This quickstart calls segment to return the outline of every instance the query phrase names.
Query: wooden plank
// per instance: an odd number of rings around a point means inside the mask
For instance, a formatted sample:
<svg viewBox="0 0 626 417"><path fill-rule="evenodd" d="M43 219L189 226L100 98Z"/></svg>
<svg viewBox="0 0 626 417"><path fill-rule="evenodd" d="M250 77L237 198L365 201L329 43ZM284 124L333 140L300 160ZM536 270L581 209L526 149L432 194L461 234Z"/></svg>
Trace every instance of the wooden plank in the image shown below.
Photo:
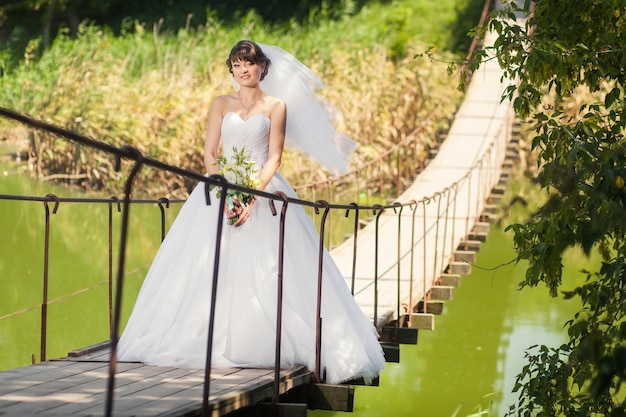
<svg viewBox="0 0 626 417"><path fill-rule="evenodd" d="M97 344L78 349L72 351L68 353L68 357L76 357L85 356L89 354L96 353L101 354L104 350L108 351L111 345L109 340Z"/></svg>
<svg viewBox="0 0 626 417"><path fill-rule="evenodd" d="M423 330L435 330L435 324L434 315L429 313L411 313L411 326Z"/></svg>
<svg viewBox="0 0 626 417"><path fill-rule="evenodd" d="M484 211L486 213L493 214L497 214L497 207L496 205L488 204L486 206L485 204ZM501 179L505 177L509 178L508 177L508 174L506 173L501 173Z"/></svg>
<svg viewBox="0 0 626 417"><path fill-rule="evenodd" d="M461 275L457 274L442 274L439 278L439 284L444 286L459 287L460 285L460 279Z"/></svg>
<svg viewBox="0 0 626 417"><path fill-rule="evenodd" d="M450 286L433 286L431 290L431 296L433 300L452 300L453 298L453 293L454 287Z"/></svg>
<svg viewBox="0 0 626 417"><path fill-rule="evenodd" d="M78 362L68 362L58 361L54 363L63 366L56 368L60 371L54 377L50 374L38 373L32 378L42 378L27 387L22 385L15 391L0 396L0 407L5 414L14 416L31 415L42 411L57 414L56 409L66 404L88 404L98 400L94 396L104 395L108 373L108 364L104 363ZM140 366L140 364L119 364L118 367L123 371ZM57 412L61 415L69 415L65 412Z"/></svg>
<svg viewBox="0 0 626 417"><path fill-rule="evenodd" d="M63 390L57 390L58 386L54 387L49 386L51 394L41 396L42 404L30 404L25 402L18 408L6 410L14 414L19 410L28 411L33 414L43 412L44 415L51 413L59 415L71 415L95 403L104 404L99 398L104 398L106 392L107 378L95 378L85 375L82 382L74 385ZM100 415L105 410L102 404L99 408ZM68 405L75 410L67 410Z"/></svg>
<svg viewBox="0 0 626 417"><path fill-rule="evenodd" d="M5 381L0 386L6 393L0 395L0 416L22 416L37 415L49 417L56 416L79 416L100 415L104 412L109 365L105 362L79 362L75 358L71 360L52 361L0 373ZM204 370L149 366L139 363L120 362L117 367L115 396L113 404L115 416L176 416L191 413L196 415L201 406L204 383ZM253 405L272 395L274 374L273 369L234 368L212 369L210 404L211 415L220 416L244 406ZM307 384L313 380L312 374L303 365L281 372L280 391L284 392L300 384Z"/></svg>
<svg viewBox="0 0 626 417"><path fill-rule="evenodd" d="M106 367L106 364L96 363L80 363L80 366L73 366L69 363L58 361L60 362L46 362L45 365L41 364L33 365L27 367L17 368L16 372L11 373L12 377L6 381L4 381L0 387L0 401L2 401L5 394L13 392L25 390L35 386L55 381L67 377L88 371Z"/></svg>
<svg viewBox="0 0 626 417"><path fill-rule="evenodd" d="M385 357L386 362L399 363L400 361L400 353L399 344L392 342L381 342L381 346L383 350Z"/></svg>
<svg viewBox="0 0 626 417"><path fill-rule="evenodd" d="M392 342L402 344L417 344L417 329L409 327L383 326L381 337L378 339L382 342Z"/></svg>
<svg viewBox="0 0 626 417"><path fill-rule="evenodd" d="M185 375L189 373L189 370L179 370L175 368L164 368L143 366L116 375L115 403L121 397L134 394L140 392L145 386L162 383L162 380L166 378L165 375L171 374L180 376L179 374ZM70 403L62 404L54 408L55 412L70 415L80 412L82 414L88 415L92 413L97 414L96 408L101 412L104 408L104 402L108 378L108 374L98 379L85 382L80 388L81 397L77 392L76 398L81 400ZM150 400L158 399L158 397L154 397ZM143 398L139 394L137 398ZM94 409L93 411L84 411Z"/></svg>
<svg viewBox="0 0 626 417"><path fill-rule="evenodd" d="M234 378L216 380L211 386L210 407L211 415L222 415L228 412L234 411L240 408L254 405L263 399L265 395L258 396L256 391L273 388L273 371L269 370L259 370L245 369L230 376ZM201 406L202 390L202 385L196 390L187 390L181 395L176 395L176 402L180 403L176 411L178 413L188 413L194 411L200 410ZM155 414L150 414L151 410L141 408L141 415L149 416ZM170 415L168 414L157 414L160 415Z"/></svg>
<svg viewBox="0 0 626 417"><path fill-rule="evenodd" d="M145 407L160 412L168 412L177 403L185 403L202 398L204 379L204 370L170 368L167 372L157 374L153 370L154 376L141 380L137 380L137 375L121 374L116 375L116 388L113 405L115 414L129 412L129 410L139 410ZM237 372L237 368L212 369L212 381L226 377L231 374ZM97 414L100 404L89 408L83 409L83 413L90 414ZM212 392L214 392L216 383L212 382ZM140 414L143 412L135 411Z"/></svg>
<svg viewBox="0 0 626 417"><path fill-rule="evenodd" d="M280 402L273 404L270 402L263 402L255 407L255 416L262 417L307 417L307 404L303 403L290 403Z"/></svg>
<svg viewBox="0 0 626 417"><path fill-rule="evenodd" d="M473 263L475 262L476 252L472 251L464 250L458 250L454 252L454 260L457 262Z"/></svg>
<svg viewBox="0 0 626 417"><path fill-rule="evenodd" d="M354 400L354 387L349 385L336 385L313 383L294 390L285 396L285 401L289 403L295 402L308 404L308 408L315 410L315 409L336 411L349 412L353 412Z"/></svg>
<svg viewBox="0 0 626 417"><path fill-rule="evenodd" d="M474 240L468 239L459 243L458 247L457 245L458 250L467 250L474 251L476 252L480 250L480 247L482 242L478 240Z"/></svg>
<svg viewBox="0 0 626 417"><path fill-rule="evenodd" d="M499 195L493 195L493 194L488 197L487 202L490 204L500 204L502 201L502 197ZM511 168L513 165L513 163L509 161L505 161L505 162L502 167L507 167ZM476 236L480 238L482 236ZM484 242L486 240L480 240Z"/></svg>
<svg viewBox="0 0 626 417"><path fill-rule="evenodd" d="M212 416L220 416L246 406L251 406L256 404L263 400L271 397L274 389L273 374L273 369L271 372L249 384L245 393L241 392L236 395L222 396L224 398L210 398L211 402L210 408ZM313 378L313 374L304 367L297 367L287 370L281 371L281 381L279 385L279 392L282 394L295 387L312 382ZM188 401L179 408L175 410L178 415L183 415L198 411L202 404L191 405Z"/></svg>
<svg viewBox="0 0 626 417"><path fill-rule="evenodd" d="M450 272L451 274L462 275L470 275L471 273L471 264L464 262L452 262L450 265Z"/></svg>
<svg viewBox="0 0 626 417"><path fill-rule="evenodd" d="M435 300L431 300L427 301L427 307L426 311L429 313L436 315L441 315L443 312L444 307L445 303L443 301Z"/></svg>
<svg viewBox="0 0 626 417"><path fill-rule="evenodd" d="M82 356L76 357L69 357L64 360L75 360L83 362L88 361L94 361L109 362L110 358L110 349L105 349L105 350L93 352Z"/></svg>
<svg viewBox="0 0 626 417"><path fill-rule="evenodd" d="M4 383L6 381L12 380L18 376L18 373L14 371L16 370L10 369L12 370L8 370L0 372L0 384Z"/></svg>

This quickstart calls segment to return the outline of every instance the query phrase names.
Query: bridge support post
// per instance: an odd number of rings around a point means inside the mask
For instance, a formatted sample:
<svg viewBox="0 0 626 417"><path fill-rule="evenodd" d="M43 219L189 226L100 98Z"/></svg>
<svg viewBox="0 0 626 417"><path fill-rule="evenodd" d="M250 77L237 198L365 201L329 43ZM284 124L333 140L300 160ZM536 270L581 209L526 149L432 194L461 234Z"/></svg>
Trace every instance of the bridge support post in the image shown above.
<svg viewBox="0 0 626 417"><path fill-rule="evenodd" d="M435 330L435 324L434 326L435 319L434 314L428 313L411 313L411 326L423 330Z"/></svg>
<svg viewBox="0 0 626 417"><path fill-rule="evenodd" d="M257 405L258 415L262 417L306 417L307 413L307 404L293 403L281 403L273 404L270 402L263 402Z"/></svg>
<svg viewBox="0 0 626 417"><path fill-rule="evenodd" d="M482 241L478 240L467 239L459 243L457 250L467 250L477 252L481 249L480 248Z"/></svg>
<svg viewBox="0 0 626 417"><path fill-rule="evenodd" d="M281 400L286 402L278 404L283 407L283 412L299 413L303 407L305 414L280 414L280 408L278 416L293 417L298 417L302 415L306 416L306 409L312 409L347 412L352 412L354 405L354 386L343 384L339 385L318 383L313 383L296 387L281 396ZM263 403L263 409L272 412L271 403ZM262 416L274 416L269 413Z"/></svg>
<svg viewBox="0 0 626 417"><path fill-rule="evenodd" d="M453 274L445 273L440 275L438 279L439 283L443 286L458 287L460 286L460 281L461 275L459 274Z"/></svg>
<svg viewBox="0 0 626 417"><path fill-rule="evenodd" d="M381 346L383 350L386 362L395 363L400 363L400 349L398 343L390 342L381 342Z"/></svg>
<svg viewBox="0 0 626 417"><path fill-rule="evenodd" d="M401 344L417 344L418 338L418 329L409 327L383 326L382 333L380 339L381 342L393 342Z"/></svg>
<svg viewBox="0 0 626 417"><path fill-rule="evenodd" d="M454 287L448 286L439 285L431 287L431 296L433 300L453 300L453 293Z"/></svg>

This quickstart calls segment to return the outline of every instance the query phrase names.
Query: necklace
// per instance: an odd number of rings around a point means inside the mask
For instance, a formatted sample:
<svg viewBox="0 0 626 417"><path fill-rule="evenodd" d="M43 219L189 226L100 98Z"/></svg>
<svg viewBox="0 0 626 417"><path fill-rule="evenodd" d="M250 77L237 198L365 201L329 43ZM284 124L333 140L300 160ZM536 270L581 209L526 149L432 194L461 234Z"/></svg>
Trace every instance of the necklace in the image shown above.
<svg viewBox="0 0 626 417"><path fill-rule="evenodd" d="M245 111L244 117L247 117L249 113L251 108L258 102L261 96L260 94L251 104L246 106L243 102L241 98L239 91L237 94L240 102Z"/></svg>

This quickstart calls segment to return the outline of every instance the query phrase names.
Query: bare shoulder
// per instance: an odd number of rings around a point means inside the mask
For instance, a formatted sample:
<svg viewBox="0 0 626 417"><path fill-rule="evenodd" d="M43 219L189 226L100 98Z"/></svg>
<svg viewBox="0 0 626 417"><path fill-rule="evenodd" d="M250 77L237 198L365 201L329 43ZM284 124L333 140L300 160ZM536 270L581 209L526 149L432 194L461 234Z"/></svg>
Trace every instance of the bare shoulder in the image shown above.
<svg viewBox="0 0 626 417"><path fill-rule="evenodd" d="M268 104L272 107L276 107L285 106L285 104L283 100L277 97L276 97L268 95L265 98Z"/></svg>
<svg viewBox="0 0 626 417"><path fill-rule="evenodd" d="M286 109L286 105L284 101L281 99L277 97L267 95L265 99L266 103L267 106L271 114L281 113L285 113Z"/></svg>
<svg viewBox="0 0 626 417"><path fill-rule="evenodd" d="M236 100L236 97L233 95L221 95L216 97L215 97L213 101L213 105L217 107L224 107Z"/></svg>
<svg viewBox="0 0 626 417"><path fill-rule="evenodd" d="M215 114L219 114L223 116L228 110L231 107L236 103L236 98L232 95L221 95L214 98L211 105L211 112Z"/></svg>

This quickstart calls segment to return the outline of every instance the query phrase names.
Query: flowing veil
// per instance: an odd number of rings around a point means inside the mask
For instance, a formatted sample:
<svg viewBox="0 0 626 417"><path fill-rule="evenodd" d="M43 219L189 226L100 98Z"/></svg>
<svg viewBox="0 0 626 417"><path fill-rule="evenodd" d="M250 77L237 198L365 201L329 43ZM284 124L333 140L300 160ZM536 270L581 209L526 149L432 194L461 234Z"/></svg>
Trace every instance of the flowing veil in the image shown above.
<svg viewBox="0 0 626 417"><path fill-rule="evenodd" d="M352 139L336 131L334 124L341 112L315 92L325 87L317 75L291 54L278 47L259 43L262 50L271 61L271 65L267 75L261 83L261 88L268 94L282 99L287 106L286 145L311 157L317 161L333 175L344 173L348 170L350 155L357 145Z"/></svg>

